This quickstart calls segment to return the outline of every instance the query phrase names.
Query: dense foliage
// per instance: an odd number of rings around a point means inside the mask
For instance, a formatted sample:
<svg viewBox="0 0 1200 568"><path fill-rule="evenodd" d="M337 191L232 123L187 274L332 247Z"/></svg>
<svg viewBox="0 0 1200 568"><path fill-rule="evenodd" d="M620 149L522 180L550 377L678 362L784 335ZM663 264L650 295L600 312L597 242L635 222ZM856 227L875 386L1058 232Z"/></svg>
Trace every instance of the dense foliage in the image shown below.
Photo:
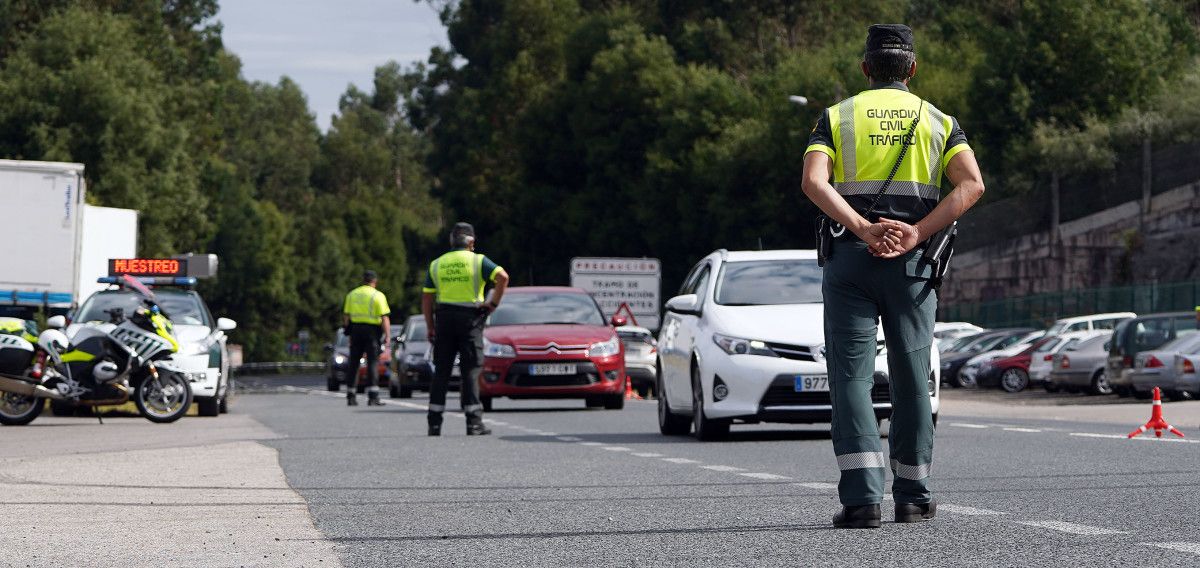
<svg viewBox="0 0 1200 568"><path fill-rule="evenodd" d="M1196 132L1196 30L1200 6L1195 0L1014 0L1005 2L716 0L427 0L440 8L452 42L409 70L382 61L369 92L350 87L328 132L320 133L301 90L286 77L273 85L243 80L239 60L222 46L216 0L0 0L0 157L84 162L93 203L141 210L141 253L213 252L221 255L221 276L203 289L215 311L241 321L237 336L251 359L275 359L298 329L310 329L319 344L337 322L341 298L364 267L374 268L398 313L412 309L425 260L440 248L443 227L457 218L475 222L483 250L508 268L517 283L564 284L571 256L655 256L663 259L667 294L697 258L716 248L809 247L813 209L798 190L802 151L820 110L866 86L858 67L867 24L902 20L916 28L919 69L912 88L961 121L985 168L992 196L1024 189L1032 176L1062 166L1071 171L1111 164L1112 146L1152 129L1182 138ZM809 98L808 107L788 102L793 93Z"/></svg>

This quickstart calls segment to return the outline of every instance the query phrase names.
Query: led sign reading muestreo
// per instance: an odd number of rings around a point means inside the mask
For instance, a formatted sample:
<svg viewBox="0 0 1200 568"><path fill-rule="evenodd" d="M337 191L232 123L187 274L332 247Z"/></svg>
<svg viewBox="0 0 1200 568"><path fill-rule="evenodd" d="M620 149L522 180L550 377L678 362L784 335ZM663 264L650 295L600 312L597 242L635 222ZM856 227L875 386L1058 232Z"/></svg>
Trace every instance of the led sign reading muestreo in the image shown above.
<svg viewBox="0 0 1200 568"><path fill-rule="evenodd" d="M185 262L178 259L109 259L109 275L114 276L126 274L136 276L187 276L187 266Z"/></svg>

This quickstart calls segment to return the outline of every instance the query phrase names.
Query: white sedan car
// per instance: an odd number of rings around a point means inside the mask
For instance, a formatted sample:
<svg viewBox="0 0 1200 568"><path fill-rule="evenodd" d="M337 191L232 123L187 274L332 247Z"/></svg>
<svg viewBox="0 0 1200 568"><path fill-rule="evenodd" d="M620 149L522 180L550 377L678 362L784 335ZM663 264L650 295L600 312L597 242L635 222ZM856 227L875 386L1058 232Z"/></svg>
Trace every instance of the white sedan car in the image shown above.
<svg viewBox="0 0 1200 568"><path fill-rule="evenodd" d="M732 252L720 250L704 258L691 270L678 296L667 302L667 313L658 339L659 423L662 434L681 435L693 431L698 439L712 439L725 435L733 422L829 423L832 416L823 327L822 272L816 262L816 251L807 250ZM880 334L872 399L877 419L886 419L891 413L886 354ZM939 408L939 363L937 351L931 348L932 361L929 388L935 422Z"/></svg>

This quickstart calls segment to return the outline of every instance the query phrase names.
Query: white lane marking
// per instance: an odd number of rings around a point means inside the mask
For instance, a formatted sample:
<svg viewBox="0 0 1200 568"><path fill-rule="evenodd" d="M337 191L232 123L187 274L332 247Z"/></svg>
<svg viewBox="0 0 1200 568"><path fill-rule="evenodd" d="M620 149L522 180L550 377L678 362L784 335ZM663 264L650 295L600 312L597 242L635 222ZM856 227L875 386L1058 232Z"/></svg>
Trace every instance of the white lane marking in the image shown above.
<svg viewBox="0 0 1200 568"><path fill-rule="evenodd" d="M699 466L703 469L714 471L723 472L736 472L745 471L745 469L731 466L719 465L706 465L702 466Z"/></svg>
<svg viewBox="0 0 1200 568"><path fill-rule="evenodd" d="M1200 555L1200 543L1194 542L1162 542L1160 543L1138 543L1143 546L1149 546Z"/></svg>
<svg viewBox="0 0 1200 568"><path fill-rule="evenodd" d="M585 441L583 442L579 442L580 445L586 446L590 446L594 447L599 446L604 446L604 444L600 442L589 442Z"/></svg>
<svg viewBox="0 0 1200 568"><path fill-rule="evenodd" d="M547 432L543 431L538 435L550 437L554 437L558 435L557 433L551 432Z"/></svg>
<svg viewBox="0 0 1200 568"><path fill-rule="evenodd" d="M508 426L510 425L506 422L490 419L486 420L494 425L501 426Z"/></svg>
<svg viewBox="0 0 1200 568"><path fill-rule="evenodd" d="M663 458L663 461L679 464L691 464L702 463L697 460L694 460L686 458Z"/></svg>
<svg viewBox="0 0 1200 568"><path fill-rule="evenodd" d="M963 423L952 422L948 424L950 426L966 428L977 429L986 429L990 427L986 425Z"/></svg>
<svg viewBox="0 0 1200 568"><path fill-rule="evenodd" d="M637 457L650 458L656 458L664 456L658 453L648 452L638 452L630 454Z"/></svg>
<svg viewBox="0 0 1200 568"><path fill-rule="evenodd" d="M1049 529L1071 534L1090 536L1122 534L1128 534L1124 531L1121 531L1099 527L1061 521L1015 521L1019 524L1035 527Z"/></svg>
<svg viewBox="0 0 1200 568"><path fill-rule="evenodd" d="M1005 513L988 509L965 506L946 503L939 503L937 507L939 511L943 511L955 514L974 516L991 516L1004 515Z"/></svg>
<svg viewBox="0 0 1200 568"><path fill-rule="evenodd" d="M577 442L582 440L581 438L570 436L559 436L555 438L560 441L569 442Z"/></svg>
<svg viewBox="0 0 1200 568"><path fill-rule="evenodd" d="M1030 428L1012 427L1006 427L1002 430L1011 432L1034 433L1039 433L1043 431L1039 429Z"/></svg>
<svg viewBox="0 0 1200 568"><path fill-rule="evenodd" d="M609 451L618 452L627 452L632 450L628 447L612 446L606 446L601 448L601 449Z"/></svg>
<svg viewBox="0 0 1200 568"><path fill-rule="evenodd" d="M1106 434L1088 433L1083 433L1075 432L1069 434L1070 436L1081 437L1099 438L1114 439L1124 439L1127 437L1123 435Z"/></svg>
<svg viewBox="0 0 1200 568"><path fill-rule="evenodd" d="M794 484L792 485L800 486L812 489L825 490L833 489L837 489L838 486L835 484L820 482L803 482Z"/></svg>
<svg viewBox="0 0 1200 568"><path fill-rule="evenodd" d="M749 473L740 473L739 475L752 478L766 480L789 480L793 478L775 474L759 472L751 472Z"/></svg>

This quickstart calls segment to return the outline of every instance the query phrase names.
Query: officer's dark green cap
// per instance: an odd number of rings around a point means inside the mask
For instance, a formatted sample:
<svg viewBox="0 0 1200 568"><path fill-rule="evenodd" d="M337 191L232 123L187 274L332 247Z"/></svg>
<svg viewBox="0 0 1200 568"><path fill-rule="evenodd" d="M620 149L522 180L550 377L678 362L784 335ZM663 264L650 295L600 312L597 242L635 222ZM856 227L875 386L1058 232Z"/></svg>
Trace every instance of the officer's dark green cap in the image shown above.
<svg viewBox="0 0 1200 568"><path fill-rule="evenodd" d="M464 236L475 237L475 233L472 225L465 222L457 222L454 226L450 234L455 237L460 236Z"/></svg>
<svg viewBox="0 0 1200 568"><path fill-rule="evenodd" d="M914 52L914 37L912 29L902 24L876 24L869 27L866 43L866 52L881 50L895 49Z"/></svg>
<svg viewBox="0 0 1200 568"><path fill-rule="evenodd" d="M374 271L369 269L364 271L362 276L364 282L372 282L377 280L377 273Z"/></svg>

